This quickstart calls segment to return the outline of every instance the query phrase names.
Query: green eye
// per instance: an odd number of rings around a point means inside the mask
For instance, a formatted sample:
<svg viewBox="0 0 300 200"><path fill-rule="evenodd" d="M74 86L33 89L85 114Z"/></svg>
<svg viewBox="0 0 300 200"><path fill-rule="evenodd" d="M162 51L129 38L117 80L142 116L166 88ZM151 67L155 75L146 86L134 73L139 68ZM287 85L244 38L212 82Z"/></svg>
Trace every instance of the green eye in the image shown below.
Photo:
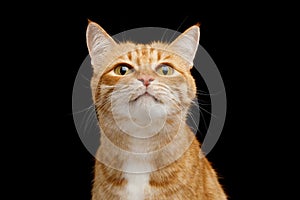
<svg viewBox="0 0 300 200"><path fill-rule="evenodd" d="M134 71L133 67L132 67L128 65L121 64L119 65L118 66L114 68L114 73L118 75L123 75L121 76L126 75L132 73Z"/></svg>
<svg viewBox="0 0 300 200"><path fill-rule="evenodd" d="M171 67L165 64L160 64L162 65L159 65L157 69L156 70L156 71L158 74L166 76L171 75L174 73L174 69Z"/></svg>

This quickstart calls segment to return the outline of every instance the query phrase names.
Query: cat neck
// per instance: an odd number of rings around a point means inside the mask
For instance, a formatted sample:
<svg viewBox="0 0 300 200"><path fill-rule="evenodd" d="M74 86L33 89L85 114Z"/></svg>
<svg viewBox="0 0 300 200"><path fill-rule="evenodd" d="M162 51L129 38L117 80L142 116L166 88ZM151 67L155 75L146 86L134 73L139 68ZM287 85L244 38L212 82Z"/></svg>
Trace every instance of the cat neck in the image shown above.
<svg viewBox="0 0 300 200"><path fill-rule="evenodd" d="M106 165L119 170L130 172L146 172L155 170L162 167L179 158L192 142L194 138L193 134L185 123L183 123L181 119L173 116L172 118L167 118L165 125L159 132L151 137L143 138L134 137L119 129L115 122L111 122L108 127L103 124L105 120L100 124L101 130L101 144L97 154L97 159Z"/></svg>
<svg viewBox="0 0 300 200"><path fill-rule="evenodd" d="M112 115L108 115L101 117L100 125L101 131L101 143L107 143L115 146L121 149L126 151L130 151L138 153L146 153L150 151L155 151L161 148L171 142L178 133L185 129L186 125L185 119L186 113L183 111L174 115L169 115L164 119L152 119L150 124L146 126L140 126L133 124L131 118L120 120L116 120ZM134 126L127 129L126 125L128 124Z"/></svg>

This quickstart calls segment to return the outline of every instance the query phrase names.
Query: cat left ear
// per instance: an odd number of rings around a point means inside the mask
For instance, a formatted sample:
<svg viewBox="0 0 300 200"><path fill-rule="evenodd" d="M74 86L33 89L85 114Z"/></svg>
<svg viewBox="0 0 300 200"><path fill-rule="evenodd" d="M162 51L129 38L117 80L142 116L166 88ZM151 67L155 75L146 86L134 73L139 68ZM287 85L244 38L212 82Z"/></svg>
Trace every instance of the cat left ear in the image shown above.
<svg viewBox="0 0 300 200"><path fill-rule="evenodd" d="M92 65L96 65L97 61L101 62L101 58L103 57L105 53L109 51L116 43L106 31L100 26L96 23L91 21L89 21L86 33L86 37L88 50L91 58Z"/></svg>
<svg viewBox="0 0 300 200"><path fill-rule="evenodd" d="M170 45L168 48L169 49L184 58L190 63L191 67L193 66L193 61L198 48L200 37L200 30L199 25L194 25L189 28L184 32L177 37Z"/></svg>

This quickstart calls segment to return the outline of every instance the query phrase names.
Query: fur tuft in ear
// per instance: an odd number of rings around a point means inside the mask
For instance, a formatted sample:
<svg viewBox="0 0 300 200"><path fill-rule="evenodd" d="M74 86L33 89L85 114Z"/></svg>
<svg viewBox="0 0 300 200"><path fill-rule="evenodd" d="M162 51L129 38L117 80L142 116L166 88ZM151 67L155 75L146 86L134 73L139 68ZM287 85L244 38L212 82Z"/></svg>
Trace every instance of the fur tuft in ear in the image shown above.
<svg viewBox="0 0 300 200"><path fill-rule="evenodd" d="M198 24L193 26L192 26L184 32L177 37L169 46L168 49L184 58L190 63L191 67L193 66L193 61L198 48L200 37L200 29Z"/></svg>
<svg viewBox="0 0 300 200"><path fill-rule="evenodd" d="M101 63L101 59L105 56L105 53L111 50L116 44L116 43L110 35L100 26L96 23L91 21L92 20L88 20L88 25L86 33L86 38L88 50L91 58L91 63L94 68L97 64Z"/></svg>

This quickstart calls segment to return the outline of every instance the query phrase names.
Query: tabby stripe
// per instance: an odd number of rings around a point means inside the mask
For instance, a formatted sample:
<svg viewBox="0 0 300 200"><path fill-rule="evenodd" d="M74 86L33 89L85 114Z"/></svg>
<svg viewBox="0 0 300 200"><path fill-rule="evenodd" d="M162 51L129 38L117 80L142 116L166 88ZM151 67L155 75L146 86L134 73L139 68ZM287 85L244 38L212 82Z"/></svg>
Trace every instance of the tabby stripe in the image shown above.
<svg viewBox="0 0 300 200"><path fill-rule="evenodd" d="M157 54L157 61L161 60L162 52L158 51Z"/></svg>
<svg viewBox="0 0 300 200"><path fill-rule="evenodd" d="M127 53L127 56L130 61L132 61L132 55L131 51Z"/></svg>
<svg viewBox="0 0 300 200"><path fill-rule="evenodd" d="M122 176L122 172L109 168L109 170L107 170L108 168L102 164L100 164L101 168L101 174L102 172L104 179L105 177L105 181L113 185L114 186L125 186L127 184L127 180L123 177Z"/></svg>

